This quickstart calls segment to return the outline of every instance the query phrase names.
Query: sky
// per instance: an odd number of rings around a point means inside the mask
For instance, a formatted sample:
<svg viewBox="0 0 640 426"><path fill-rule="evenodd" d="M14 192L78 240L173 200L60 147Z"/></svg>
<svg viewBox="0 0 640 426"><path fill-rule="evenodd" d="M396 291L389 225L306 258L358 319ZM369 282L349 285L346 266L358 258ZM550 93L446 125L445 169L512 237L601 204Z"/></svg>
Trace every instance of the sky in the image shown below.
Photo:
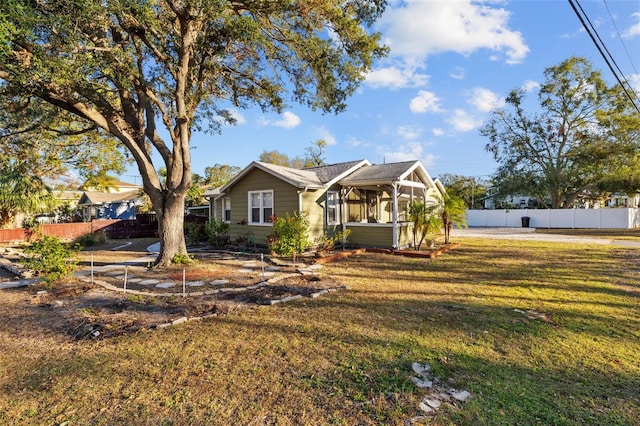
<svg viewBox="0 0 640 426"><path fill-rule="evenodd" d="M377 62L356 93L349 99L346 111L338 115L314 112L303 106L292 104L280 114L263 113L259 108L234 111L238 124L223 127L220 134L193 133L192 138L192 171L203 176L205 167L222 164L244 168L266 151L276 150L291 157L304 156L306 148L319 139L327 141L324 158L327 164L366 159L375 164L412 160L420 160L433 178L449 173L487 180L497 166L484 148L487 142L478 131L488 119L492 109L503 104L504 97L513 89L522 87L531 92L529 96L534 100L545 69L573 56L581 56L588 59L611 85L616 81L568 2L564 0L473 1L469 0L391 0L384 14L374 27L390 50L388 57ZM580 0L580 4L627 80L640 92L640 0ZM126 182L141 183L134 166L121 177Z"/></svg>

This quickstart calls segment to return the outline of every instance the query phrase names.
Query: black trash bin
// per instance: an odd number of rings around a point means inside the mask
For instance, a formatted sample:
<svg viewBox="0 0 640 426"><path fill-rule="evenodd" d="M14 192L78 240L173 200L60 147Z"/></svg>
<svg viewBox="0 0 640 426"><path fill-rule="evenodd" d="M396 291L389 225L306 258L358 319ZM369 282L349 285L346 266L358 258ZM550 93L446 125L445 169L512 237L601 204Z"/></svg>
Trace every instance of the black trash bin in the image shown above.
<svg viewBox="0 0 640 426"><path fill-rule="evenodd" d="M522 218L521 216L522 226L524 228L528 228L530 224L530 217L524 216Z"/></svg>

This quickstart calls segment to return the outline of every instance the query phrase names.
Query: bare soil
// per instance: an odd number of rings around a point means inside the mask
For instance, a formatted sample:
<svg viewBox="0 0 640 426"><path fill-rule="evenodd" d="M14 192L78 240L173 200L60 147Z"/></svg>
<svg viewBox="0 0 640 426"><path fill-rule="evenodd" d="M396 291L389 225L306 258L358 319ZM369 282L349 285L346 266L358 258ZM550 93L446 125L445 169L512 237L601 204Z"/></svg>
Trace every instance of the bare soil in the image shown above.
<svg viewBox="0 0 640 426"><path fill-rule="evenodd" d="M153 241L141 239L129 241L115 241L92 247L80 253L79 267L87 275L69 279L63 283L50 286L41 283L22 289L3 290L0 307L6 320L19 322L32 321L47 329L53 329L76 339L102 339L162 327L175 322L225 314L242 309L251 309L261 305L269 305L299 297L315 297L327 290L343 288L342 284L319 271L304 275L298 271L303 265L279 259L277 267L267 255L261 263L260 255L213 251L205 248L194 252L196 261L189 265L160 269L150 267L148 263L123 264L149 255L146 249ZM161 283L173 283L171 288L158 288L154 285L142 285L139 280L157 280ZM118 269L108 269L118 264ZM127 280L125 292L125 272ZM91 278L92 265L94 272Z"/></svg>

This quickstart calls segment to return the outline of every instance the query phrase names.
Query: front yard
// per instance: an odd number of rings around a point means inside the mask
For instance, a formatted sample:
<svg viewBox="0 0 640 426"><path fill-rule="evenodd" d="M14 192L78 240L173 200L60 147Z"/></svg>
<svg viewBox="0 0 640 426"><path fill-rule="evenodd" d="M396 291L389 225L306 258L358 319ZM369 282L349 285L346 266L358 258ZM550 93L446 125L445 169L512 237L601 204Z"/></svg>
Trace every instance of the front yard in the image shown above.
<svg viewBox="0 0 640 426"><path fill-rule="evenodd" d="M488 425L581 424L634 425L640 417L640 283L640 254L637 249L605 246L467 239L458 248L432 260L368 253L326 264L322 273L347 286L346 290L255 309L236 311L202 320L100 340L75 339L53 324L52 311L29 304L30 292L23 290L2 290L0 297L0 424L92 424L183 425L202 424L277 425L484 424ZM464 402L449 399L429 415L417 408L430 390L416 387L412 381L414 362L430 364L434 388L466 390L472 395Z"/></svg>

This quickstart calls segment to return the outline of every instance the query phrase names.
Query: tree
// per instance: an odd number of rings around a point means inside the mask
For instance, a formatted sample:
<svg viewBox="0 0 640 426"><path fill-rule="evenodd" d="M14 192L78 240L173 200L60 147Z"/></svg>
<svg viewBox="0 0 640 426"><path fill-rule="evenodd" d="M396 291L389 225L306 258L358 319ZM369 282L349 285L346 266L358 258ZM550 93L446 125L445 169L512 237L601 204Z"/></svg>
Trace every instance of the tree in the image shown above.
<svg viewBox="0 0 640 426"><path fill-rule="evenodd" d="M450 244L450 233L453 226L455 225L459 227L466 227L467 225L466 211L467 207L462 199L455 195L444 194L440 201L440 211L445 238L445 244Z"/></svg>
<svg viewBox="0 0 640 426"><path fill-rule="evenodd" d="M185 195L191 184L190 137L195 130L219 131L222 122L234 123L230 109L256 105L265 110L283 111L287 97L312 109L338 113L346 109L345 101L356 89L375 60L388 52L379 44L380 36L368 30L384 10L384 0L363 0L344 3L325 0L316 2L214 1L123 0L119 1L35 1L4 0L0 27L0 76L3 90L21 99L34 97L72 114L118 139L135 161L158 218L161 246L157 264L170 264L175 254L186 253L183 225ZM166 182L162 182L156 171L153 152L158 154L167 172Z"/></svg>
<svg viewBox="0 0 640 426"><path fill-rule="evenodd" d="M449 194L458 196L464 200L465 204L471 208L473 208L480 203L480 201L486 197L488 183L484 180L473 177L466 177L461 175L451 174L443 174L439 176L439 178Z"/></svg>
<svg viewBox="0 0 640 426"><path fill-rule="evenodd" d="M292 165L291 160L288 155L280 152L276 150L269 150L271 151L264 150L260 155L258 161L262 162L276 165L280 166L289 167Z"/></svg>
<svg viewBox="0 0 640 426"><path fill-rule="evenodd" d="M108 186L109 179L108 172L124 172L125 156L117 148L115 141L104 132L96 132L94 128L88 128L80 123L70 114L62 112L43 102L33 99L22 101L8 95L0 88L0 102L3 106L0 110L0 214L0 226L6 226L12 222L18 213L39 213L54 207L50 189L64 186L60 178L72 170L88 183L94 186ZM74 190L79 183L73 180Z"/></svg>
<svg viewBox="0 0 640 426"><path fill-rule="evenodd" d="M321 166L325 164L325 159L323 158L324 150L326 146L326 141L320 139L304 149L306 153L304 157L297 156L293 158L289 158L289 156L276 150L272 150L270 151L264 150L259 157L259 161L267 163L296 169L300 169Z"/></svg>
<svg viewBox="0 0 640 426"><path fill-rule="evenodd" d="M441 222L437 210L439 207L438 205L428 206L424 203L420 201L414 201L408 205L407 211L409 219L413 224L413 243L415 250L420 250L421 246L425 239L432 240L436 237L441 227Z"/></svg>
<svg viewBox="0 0 640 426"><path fill-rule="evenodd" d="M310 146L304 149L306 153L305 158L305 167L315 167L325 165L324 151L327 145L326 141L322 139L319 139Z"/></svg>
<svg viewBox="0 0 640 426"><path fill-rule="evenodd" d="M221 165L216 163L214 166L208 167L205 168L205 172L204 183L209 186L213 188L219 188L227 183L241 171L241 168L237 166Z"/></svg>
<svg viewBox="0 0 640 426"><path fill-rule="evenodd" d="M629 190L618 174L620 165L633 164L634 157L640 148L640 116L632 109L632 105L623 95L623 90L618 86L608 87L598 71L594 71L586 59L573 57L545 70L545 81L539 89L538 100L542 113L529 113L524 110L525 92L521 89L513 90L506 98L507 108L495 110L490 121L481 130L481 135L489 138L486 148L500 164L493 179L501 195L532 195L543 201L548 200L552 208L571 208L582 197L588 196L592 197L604 190L599 183L610 180L620 190Z"/></svg>
<svg viewBox="0 0 640 426"><path fill-rule="evenodd" d="M50 189L39 177L30 175L27 170L28 166L24 163L18 163L11 161L6 162L2 161L0 165L2 169L0 173L0 228L10 227L13 223L15 216L19 213L38 213L53 205L53 201Z"/></svg>

